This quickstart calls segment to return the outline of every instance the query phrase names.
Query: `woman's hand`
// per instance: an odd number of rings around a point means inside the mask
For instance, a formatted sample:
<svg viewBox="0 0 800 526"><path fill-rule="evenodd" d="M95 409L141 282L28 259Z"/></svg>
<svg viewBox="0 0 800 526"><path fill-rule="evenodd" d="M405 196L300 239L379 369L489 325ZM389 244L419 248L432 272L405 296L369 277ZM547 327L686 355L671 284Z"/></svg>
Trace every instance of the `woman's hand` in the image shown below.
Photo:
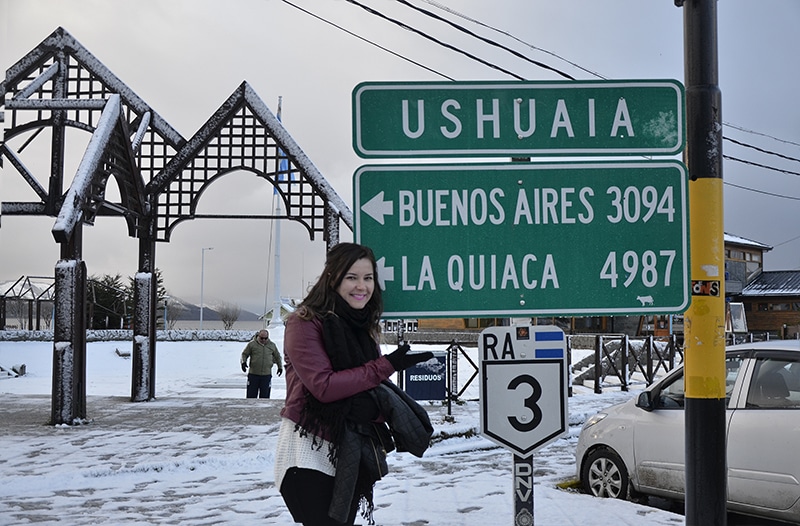
<svg viewBox="0 0 800 526"><path fill-rule="evenodd" d="M427 361L433 358L433 353L429 351L415 354L408 354L410 350L410 346L406 343L403 343L393 352L387 355L387 358L390 362L396 371L401 371L422 362Z"/></svg>

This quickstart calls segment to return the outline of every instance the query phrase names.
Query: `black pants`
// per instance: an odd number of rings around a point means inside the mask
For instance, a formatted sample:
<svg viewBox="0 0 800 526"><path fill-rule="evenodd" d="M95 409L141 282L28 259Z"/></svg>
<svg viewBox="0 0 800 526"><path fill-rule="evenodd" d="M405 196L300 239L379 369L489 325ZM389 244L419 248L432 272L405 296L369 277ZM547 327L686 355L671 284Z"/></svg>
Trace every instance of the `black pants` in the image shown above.
<svg viewBox="0 0 800 526"><path fill-rule="evenodd" d="M246 394L246 398L269 398L271 390L271 375L264 375L248 374Z"/></svg>
<svg viewBox="0 0 800 526"><path fill-rule="evenodd" d="M354 502L347 522L341 523L334 520L328 516L328 509L333 495L334 477L330 476L318 471L293 467L288 470L281 485L280 492L295 522L301 523L305 526L342 526L353 525L358 507L358 497Z"/></svg>

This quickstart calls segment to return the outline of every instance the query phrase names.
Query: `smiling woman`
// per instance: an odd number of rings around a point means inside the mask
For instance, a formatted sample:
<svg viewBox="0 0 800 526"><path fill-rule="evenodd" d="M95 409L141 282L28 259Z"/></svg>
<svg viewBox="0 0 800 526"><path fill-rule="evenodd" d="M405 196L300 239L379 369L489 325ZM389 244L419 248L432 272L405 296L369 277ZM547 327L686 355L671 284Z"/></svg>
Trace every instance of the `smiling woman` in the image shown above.
<svg viewBox="0 0 800 526"><path fill-rule="evenodd" d="M282 419L275 458L275 483L295 521L310 526L352 525L359 508L372 525L373 485L388 472L386 454L396 447L420 457L427 448L433 430L426 411L387 380L392 374L433 357L431 352L409 355L409 345L402 345L388 356L381 356L378 343L383 302L381 289L375 286L377 270L374 254L368 247L351 243L341 243L330 250L322 276L296 311L287 319L284 340L286 379L286 403L281 412Z"/></svg>

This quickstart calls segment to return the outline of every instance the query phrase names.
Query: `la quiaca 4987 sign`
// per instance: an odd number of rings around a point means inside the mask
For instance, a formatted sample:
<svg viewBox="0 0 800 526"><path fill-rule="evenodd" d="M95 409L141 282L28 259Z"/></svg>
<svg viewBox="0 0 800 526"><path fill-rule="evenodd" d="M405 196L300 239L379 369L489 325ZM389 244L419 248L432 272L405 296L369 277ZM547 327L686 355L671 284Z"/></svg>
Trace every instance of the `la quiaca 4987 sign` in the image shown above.
<svg viewBox="0 0 800 526"><path fill-rule="evenodd" d="M355 240L371 247L379 260L379 278L385 291L385 317L485 317L571 315L600 315L683 312L690 299L686 169L679 161L664 161L527 164L522 163L384 166L364 166L354 176Z"/></svg>

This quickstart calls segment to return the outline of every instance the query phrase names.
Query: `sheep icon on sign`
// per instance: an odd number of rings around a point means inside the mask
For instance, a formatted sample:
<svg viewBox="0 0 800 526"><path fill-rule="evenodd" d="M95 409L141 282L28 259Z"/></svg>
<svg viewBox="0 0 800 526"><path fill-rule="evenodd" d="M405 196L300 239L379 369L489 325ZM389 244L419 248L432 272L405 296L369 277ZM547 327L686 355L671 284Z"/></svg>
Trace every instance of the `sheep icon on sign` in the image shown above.
<svg viewBox="0 0 800 526"><path fill-rule="evenodd" d="M514 452L521 457L527 457L537 449L543 447L566 433L567 429L567 358L566 339L563 331L556 326L540 326L519 325L488 328L481 332L478 343L481 377L481 435Z"/></svg>

